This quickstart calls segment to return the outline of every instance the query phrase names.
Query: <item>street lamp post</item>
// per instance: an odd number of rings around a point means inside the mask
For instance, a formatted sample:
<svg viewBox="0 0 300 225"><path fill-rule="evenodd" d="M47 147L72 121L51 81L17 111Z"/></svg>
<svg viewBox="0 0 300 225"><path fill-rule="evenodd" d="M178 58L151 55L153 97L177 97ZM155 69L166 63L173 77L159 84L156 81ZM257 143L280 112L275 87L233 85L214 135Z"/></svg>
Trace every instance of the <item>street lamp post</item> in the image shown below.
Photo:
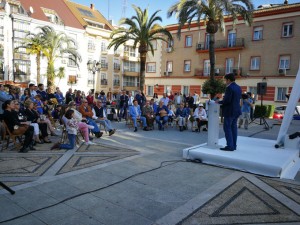
<svg viewBox="0 0 300 225"><path fill-rule="evenodd" d="M95 91L95 76L96 72L100 71L101 67L101 63L96 61L97 60L91 61L93 60L89 60L87 63L88 72L89 71L93 73L93 88Z"/></svg>

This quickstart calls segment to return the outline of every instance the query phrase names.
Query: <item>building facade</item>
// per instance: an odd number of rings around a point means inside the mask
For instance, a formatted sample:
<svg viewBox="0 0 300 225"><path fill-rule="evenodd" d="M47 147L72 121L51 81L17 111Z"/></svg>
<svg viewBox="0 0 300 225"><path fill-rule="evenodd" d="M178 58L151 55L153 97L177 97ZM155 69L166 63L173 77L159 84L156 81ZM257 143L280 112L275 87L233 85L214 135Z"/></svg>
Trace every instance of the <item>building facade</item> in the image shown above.
<svg viewBox="0 0 300 225"><path fill-rule="evenodd" d="M243 91L250 91L257 94L257 83L262 82L267 82L267 89L266 94L263 98L265 103L267 103L279 105L287 101L285 94L290 93L298 70L300 55L300 50L297 43L300 41L300 4L284 4L273 6L266 6L254 11L254 20L252 26L247 26L241 18L234 27L230 17L226 19L226 24L224 33L218 32L215 36L215 57L216 61L215 68L216 77L221 78L228 73L234 73L237 79L237 83L242 86ZM178 25L168 25L167 27L174 37L174 42L161 43L161 58L153 62L161 66L154 74L148 70L146 74L146 92L150 98L152 92L156 92L160 95L164 92L180 92L184 94L195 93L200 94L201 101L205 101L209 97L201 92L201 87L206 79L208 79L210 71L210 63L208 50L209 46L209 36L206 32L203 20L200 25L192 24L189 30L187 26L183 28L180 40L176 36Z"/></svg>

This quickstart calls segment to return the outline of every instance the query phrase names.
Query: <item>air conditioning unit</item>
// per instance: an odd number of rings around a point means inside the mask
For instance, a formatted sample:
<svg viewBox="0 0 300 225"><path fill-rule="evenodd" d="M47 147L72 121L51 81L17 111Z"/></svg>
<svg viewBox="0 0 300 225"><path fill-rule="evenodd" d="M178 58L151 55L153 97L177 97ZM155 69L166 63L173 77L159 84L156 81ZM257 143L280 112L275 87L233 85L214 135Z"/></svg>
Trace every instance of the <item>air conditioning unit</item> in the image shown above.
<svg viewBox="0 0 300 225"><path fill-rule="evenodd" d="M215 70L215 75L219 76L218 75L220 74L220 70L221 69L217 68Z"/></svg>
<svg viewBox="0 0 300 225"><path fill-rule="evenodd" d="M172 52L172 48L170 47L166 49L167 50L165 51L169 53Z"/></svg>
<svg viewBox="0 0 300 225"><path fill-rule="evenodd" d="M166 70L164 73L165 76L168 76L169 74L168 70L167 72Z"/></svg>
<svg viewBox="0 0 300 225"><path fill-rule="evenodd" d="M201 44L197 44L197 49L200 50L202 49L202 45Z"/></svg>
<svg viewBox="0 0 300 225"><path fill-rule="evenodd" d="M283 69L279 68L278 71L279 75L286 75L286 69Z"/></svg>
<svg viewBox="0 0 300 225"><path fill-rule="evenodd" d="M61 62L62 64L66 64L68 62L64 59L62 59Z"/></svg>

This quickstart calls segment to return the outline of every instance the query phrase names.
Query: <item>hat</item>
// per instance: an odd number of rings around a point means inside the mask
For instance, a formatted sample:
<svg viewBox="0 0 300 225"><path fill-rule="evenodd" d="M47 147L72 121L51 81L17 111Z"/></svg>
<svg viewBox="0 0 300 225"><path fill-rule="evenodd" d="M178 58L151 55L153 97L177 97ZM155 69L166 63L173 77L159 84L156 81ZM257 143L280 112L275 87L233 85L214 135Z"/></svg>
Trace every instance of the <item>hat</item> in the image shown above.
<svg viewBox="0 0 300 225"><path fill-rule="evenodd" d="M201 103L197 106L200 107L204 107L202 103Z"/></svg>

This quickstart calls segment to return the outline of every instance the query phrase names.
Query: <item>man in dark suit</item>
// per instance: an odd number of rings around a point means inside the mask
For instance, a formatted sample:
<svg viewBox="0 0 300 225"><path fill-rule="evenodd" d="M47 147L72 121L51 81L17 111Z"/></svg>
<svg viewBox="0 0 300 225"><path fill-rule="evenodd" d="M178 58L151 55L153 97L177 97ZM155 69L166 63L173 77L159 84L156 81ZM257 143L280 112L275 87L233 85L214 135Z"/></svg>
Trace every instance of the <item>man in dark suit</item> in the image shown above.
<svg viewBox="0 0 300 225"><path fill-rule="evenodd" d="M237 136L237 122L238 118L241 114L240 100L241 98L241 90L240 86L235 83L235 79L234 75L231 73L226 75L225 74L225 79L227 87L226 88L224 97L222 101L218 101L218 103L222 105L222 111L224 118L223 129L224 131L227 144L225 147L219 149L221 150L228 151L232 151L236 150Z"/></svg>

